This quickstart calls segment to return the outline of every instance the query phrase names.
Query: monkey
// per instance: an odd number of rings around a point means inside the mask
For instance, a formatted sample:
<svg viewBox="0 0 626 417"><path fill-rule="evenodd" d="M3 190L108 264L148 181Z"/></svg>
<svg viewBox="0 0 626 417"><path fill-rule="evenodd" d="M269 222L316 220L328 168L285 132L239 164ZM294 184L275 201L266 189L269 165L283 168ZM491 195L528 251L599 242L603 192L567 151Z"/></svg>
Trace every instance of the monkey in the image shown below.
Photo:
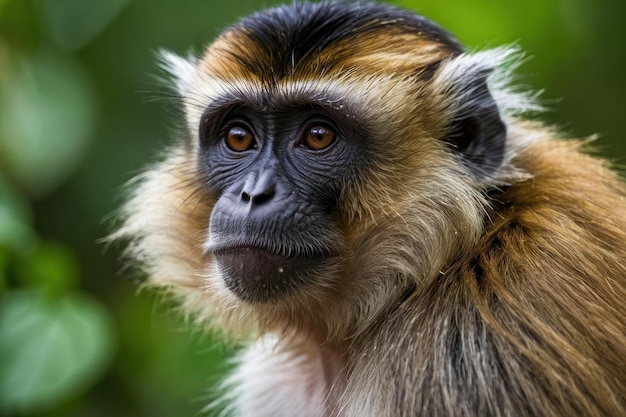
<svg viewBox="0 0 626 417"><path fill-rule="evenodd" d="M126 240L126 256L146 274L147 284L171 294L198 325L218 330L228 339L245 344L232 373L224 382L224 414L236 416L364 417L407 416L626 416L626 186L609 162L593 154L587 140L571 139L529 116L543 111L534 93L515 87L511 80L522 54L516 46L469 52L450 34L426 18L400 8L369 1L323 1L315 3L294 3L257 12L228 28L198 56L161 52L162 66L171 76L183 121L178 140L165 151L163 158L138 176L123 208L119 227L111 237Z"/></svg>

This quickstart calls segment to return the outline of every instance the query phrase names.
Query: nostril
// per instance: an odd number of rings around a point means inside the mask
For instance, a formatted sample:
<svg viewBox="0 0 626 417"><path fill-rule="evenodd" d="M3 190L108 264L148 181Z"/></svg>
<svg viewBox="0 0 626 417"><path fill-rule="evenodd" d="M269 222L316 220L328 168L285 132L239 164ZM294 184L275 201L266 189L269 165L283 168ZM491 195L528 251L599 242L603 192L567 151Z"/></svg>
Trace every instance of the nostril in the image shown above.
<svg viewBox="0 0 626 417"><path fill-rule="evenodd" d="M245 192L244 190L241 194L241 201L246 204L259 205L263 204L270 201L275 195L274 189L270 189L265 191L264 191L257 194Z"/></svg>
<svg viewBox="0 0 626 417"><path fill-rule="evenodd" d="M264 203L267 202L273 198L274 194L274 190L269 190L267 191L254 196L252 200L253 204L255 204L259 205Z"/></svg>

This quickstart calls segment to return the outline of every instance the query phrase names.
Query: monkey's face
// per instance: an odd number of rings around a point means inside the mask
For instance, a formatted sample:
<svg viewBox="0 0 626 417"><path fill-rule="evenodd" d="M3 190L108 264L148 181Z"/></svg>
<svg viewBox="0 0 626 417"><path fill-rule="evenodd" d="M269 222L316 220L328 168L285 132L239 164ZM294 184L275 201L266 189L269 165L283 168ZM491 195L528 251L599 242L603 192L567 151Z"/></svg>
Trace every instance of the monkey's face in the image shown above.
<svg viewBox="0 0 626 417"><path fill-rule="evenodd" d="M337 262L333 260L343 251L341 234L336 219L339 199L343 187L366 169L368 155L360 144L362 137L354 131L354 123L346 123L341 116L322 107L284 105L270 102L261 107L259 103L241 103L208 111L201 118L199 164L208 186L218 198L210 216L207 249L214 257L227 287L240 298L249 301L270 301L315 283L317 277L327 274Z"/></svg>

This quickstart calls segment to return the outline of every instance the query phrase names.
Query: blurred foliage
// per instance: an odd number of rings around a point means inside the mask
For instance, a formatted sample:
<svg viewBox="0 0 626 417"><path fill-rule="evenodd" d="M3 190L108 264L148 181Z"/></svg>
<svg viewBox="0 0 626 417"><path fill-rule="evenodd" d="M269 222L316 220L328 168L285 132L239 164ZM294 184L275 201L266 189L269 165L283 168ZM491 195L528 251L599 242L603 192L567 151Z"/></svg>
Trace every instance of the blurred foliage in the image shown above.
<svg viewBox="0 0 626 417"><path fill-rule="evenodd" d="M119 205L121 185L151 159L168 139L173 121L168 101L151 100L165 89L157 83L154 51L164 47L184 55L189 49L198 51L228 25L249 12L277 3L269 0L228 1L104 0L0 0L0 415L53 417L144 416L156 417L196 415L211 398L209 387L227 371L228 350L212 336L195 333L167 311L169 306L147 293L137 294L137 280L119 274L118 247L106 251L96 242L109 232L102 222ZM396 3L419 12L443 25L471 49L517 42L532 58L521 69L520 81L534 89L546 88L543 97L552 110L543 117L575 136L601 133L597 146L617 163L623 163L626 152L623 97L626 85L622 72L626 61L626 33L621 29L626 3L622 0L447 0L441 3L422 0L400 0Z"/></svg>

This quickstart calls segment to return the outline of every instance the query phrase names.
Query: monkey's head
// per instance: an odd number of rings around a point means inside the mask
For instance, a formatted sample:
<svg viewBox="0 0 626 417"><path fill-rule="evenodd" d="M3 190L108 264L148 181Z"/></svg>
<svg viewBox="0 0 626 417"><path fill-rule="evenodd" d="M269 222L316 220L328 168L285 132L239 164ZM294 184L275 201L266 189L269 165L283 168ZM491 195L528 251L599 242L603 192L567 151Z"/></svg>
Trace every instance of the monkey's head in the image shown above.
<svg viewBox="0 0 626 417"><path fill-rule="evenodd" d="M153 284L168 287L183 296L183 302L203 318L216 318L229 328L251 323L268 328L295 324L331 335L344 334L373 318L405 294L435 280L440 271L475 243L484 225L487 189L508 179L511 148L507 144L506 109L497 96L505 93L489 87L487 80L507 50L468 55L450 35L426 19L392 7L368 3L325 2L277 7L244 19L226 31L197 58L163 53L164 66L173 76L186 123L180 143L167 151L164 161L144 174L126 208L125 222L118 235L132 238L129 254L141 261Z"/></svg>

